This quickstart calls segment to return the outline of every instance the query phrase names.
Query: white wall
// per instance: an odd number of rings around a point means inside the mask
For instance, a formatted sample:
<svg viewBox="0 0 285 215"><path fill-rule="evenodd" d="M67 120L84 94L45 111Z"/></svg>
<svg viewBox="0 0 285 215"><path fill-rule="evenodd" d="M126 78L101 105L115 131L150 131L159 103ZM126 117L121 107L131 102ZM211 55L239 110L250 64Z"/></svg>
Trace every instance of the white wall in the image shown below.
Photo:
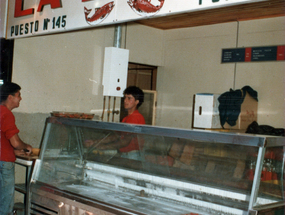
<svg viewBox="0 0 285 215"><path fill-rule="evenodd" d="M157 86L158 96L157 125L185 128L191 128L192 117L193 95L197 93L223 93L230 90L230 88L239 89L246 85L248 85L258 92L259 101L258 114L258 123L270 125L276 127L284 127L284 72L285 65L284 61L279 62L233 63L221 64L221 53L223 48L248 47L256 46L285 45L285 32L284 17L280 18L275 18L222 24L164 31L164 66L159 69Z"/></svg>
<svg viewBox="0 0 285 215"><path fill-rule="evenodd" d="M193 95L196 93L217 93L225 91L232 87L234 82L233 75L234 64L221 65L221 48L232 47L236 40L236 31L237 27L236 23L223 24L192 28L172 30L164 31L164 66L159 69L157 86L158 94L158 101L157 124L165 126L169 126L185 128L191 128L192 118L192 113Z"/></svg>
<svg viewBox="0 0 285 215"><path fill-rule="evenodd" d="M89 112L92 110L97 110L102 109L102 86L101 82L102 76L104 50L105 46L112 46L114 31L112 27L110 28L104 28L93 30L76 32L65 34L60 34L38 37L34 37L15 40L14 60L13 69L13 81L22 85L22 100L20 108L16 111L28 113L47 113L53 111L74 111Z"/></svg>
<svg viewBox="0 0 285 215"><path fill-rule="evenodd" d="M258 113L258 124L264 124L271 125L275 127L285 127L285 116L284 112L285 108L284 104L285 92L285 61L274 61L271 62L241 63L237 64L236 87L239 88L246 84L251 86L258 91L259 102ZM280 45L285 45L285 17L278 17L280 18L275 18L243 22L240 22L239 39L238 41L239 47L246 47Z"/></svg>
<svg viewBox="0 0 285 215"><path fill-rule="evenodd" d="M133 23L127 25L126 42L126 48L130 50L130 56L129 61L133 63L145 64L148 65L163 66L163 58L164 54L163 49L163 31L153 28L142 25L138 25Z"/></svg>

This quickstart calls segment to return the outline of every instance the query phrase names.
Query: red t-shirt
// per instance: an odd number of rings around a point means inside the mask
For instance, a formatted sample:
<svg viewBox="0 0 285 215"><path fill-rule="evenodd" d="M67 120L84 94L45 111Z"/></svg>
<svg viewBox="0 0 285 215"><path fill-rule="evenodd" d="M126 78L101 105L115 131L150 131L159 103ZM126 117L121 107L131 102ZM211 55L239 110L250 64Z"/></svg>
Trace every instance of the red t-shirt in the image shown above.
<svg viewBox="0 0 285 215"><path fill-rule="evenodd" d="M18 128L16 126L15 122L15 118L12 112L6 107L2 105L0 105L0 127L1 133L0 140L1 138L0 145L0 159L1 161L10 162L14 162L16 159L13 146L11 144L9 140L12 137L19 132Z"/></svg>
<svg viewBox="0 0 285 215"><path fill-rule="evenodd" d="M135 124L145 124L145 120L142 114L140 114L138 110L135 110L132 114L127 116L123 118L122 122L124 123ZM139 150L139 146L137 138L132 138L132 139L129 145L125 147L119 149L120 152L129 152L135 150Z"/></svg>
<svg viewBox="0 0 285 215"><path fill-rule="evenodd" d="M142 114L140 114L138 110L135 110L132 114L127 116L123 118L122 122L124 123L135 124L145 124L145 120Z"/></svg>

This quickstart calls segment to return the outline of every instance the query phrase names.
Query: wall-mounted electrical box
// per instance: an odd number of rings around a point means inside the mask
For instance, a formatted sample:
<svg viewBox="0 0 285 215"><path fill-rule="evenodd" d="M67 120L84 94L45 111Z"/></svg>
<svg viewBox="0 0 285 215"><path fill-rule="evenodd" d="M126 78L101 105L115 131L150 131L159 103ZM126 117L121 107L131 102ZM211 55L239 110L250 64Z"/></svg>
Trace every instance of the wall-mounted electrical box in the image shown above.
<svg viewBox="0 0 285 215"><path fill-rule="evenodd" d="M111 47L105 47L104 63L103 78L102 82L103 86L103 95L106 96L110 96L123 97L123 92L126 87L127 81L128 66L129 54L129 50L119 48Z"/></svg>

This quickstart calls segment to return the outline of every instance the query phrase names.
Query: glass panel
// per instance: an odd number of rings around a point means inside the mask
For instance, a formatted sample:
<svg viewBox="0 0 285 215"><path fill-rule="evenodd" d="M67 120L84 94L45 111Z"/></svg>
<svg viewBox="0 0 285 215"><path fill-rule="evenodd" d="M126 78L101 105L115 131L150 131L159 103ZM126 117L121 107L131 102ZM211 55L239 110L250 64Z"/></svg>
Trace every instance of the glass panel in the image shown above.
<svg viewBox="0 0 285 215"><path fill-rule="evenodd" d="M83 133L85 142L83 143L86 160L108 164L125 169L132 170L182 181L191 182L218 187L225 189L240 190L246 194L250 194L253 177L253 173L247 169L256 162L257 147L253 147L233 145L229 145L210 142L201 142L178 138L166 137L157 135L145 135L122 132L93 129L84 129ZM129 152L122 152L118 146L124 141L128 142L137 142L139 145L139 150L133 150Z"/></svg>
<svg viewBox="0 0 285 215"><path fill-rule="evenodd" d="M155 104L156 100L155 93L157 93L153 91L148 92L144 91L144 101L143 103L139 109L140 113L144 116L146 124L148 125L152 125L154 124L154 120L153 120L155 116Z"/></svg>
<svg viewBox="0 0 285 215"><path fill-rule="evenodd" d="M283 159L284 151L284 147L280 146L281 147L271 147L266 149L264 157L261 178L260 186L257 200L255 204L255 206L263 205L271 203L279 202L284 200L284 174L283 170L284 166L284 157Z"/></svg>
<svg viewBox="0 0 285 215"><path fill-rule="evenodd" d="M47 134L43 159L43 166L46 171L40 175L40 180L44 182L59 182L82 179L83 164L89 161L97 162L111 165L125 169L132 170L173 179L218 187L225 189L240 190L248 195L251 190L253 175L252 169L256 161L257 147L253 147L197 141L180 138L166 137L158 135L146 135L124 132L70 126L59 124L49 124L49 131Z"/></svg>
<svg viewBox="0 0 285 215"><path fill-rule="evenodd" d="M62 183L66 182L70 182L78 180L82 180L83 162L81 154L82 149L80 148L82 147L79 143L81 137L79 131L76 127L59 124L51 124L49 123L46 128L45 137L43 144L44 146L42 164L41 169L38 180L42 182L57 186Z"/></svg>
<svg viewBox="0 0 285 215"><path fill-rule="evenodd" d="M265 141L254 136L247 137L217 133L205 132L198 134L192 131L191 135L180 130L141 126L111 123L92 122L90 121L61 119L63 120L49 120L53 123L47 123L42 145L41 163L37 180L68 191L104 201L103 197L98 192L103 191L111 195L114 189L118 192L127 193L130 198L135 199L146 192L146 196L164 198L191 204L194 198L198 206L210 208L219 205L218 211L225 212L231 208L238 211L247 211L253 183L259 147L256 145ZM283 190L284 178L283 174L284 162L284 146L267 148L264 161L259 193L255 206L267 204L283 200ZM145 127L147 132L142 132ZM88 191L94 189L94 193Z"/></svg>

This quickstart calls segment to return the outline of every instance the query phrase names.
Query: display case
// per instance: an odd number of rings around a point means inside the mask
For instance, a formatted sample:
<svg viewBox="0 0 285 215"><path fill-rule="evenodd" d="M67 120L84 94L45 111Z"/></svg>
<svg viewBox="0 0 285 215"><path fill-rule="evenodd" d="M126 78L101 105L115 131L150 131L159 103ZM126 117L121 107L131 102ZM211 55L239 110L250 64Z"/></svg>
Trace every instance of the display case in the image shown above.
<svg viewBox="0 0 285 215"><path fill-rule="evenodd" d="M47 119L41 145L41 152L35 164L31 182L31 214L149 214L161 215L204 214L284 214L284 150L285 142L283 137L249 135L225 132L218 132L199 130L191 130L127 124L123 123L109 123L97 121L51 117Z"/></svg>

